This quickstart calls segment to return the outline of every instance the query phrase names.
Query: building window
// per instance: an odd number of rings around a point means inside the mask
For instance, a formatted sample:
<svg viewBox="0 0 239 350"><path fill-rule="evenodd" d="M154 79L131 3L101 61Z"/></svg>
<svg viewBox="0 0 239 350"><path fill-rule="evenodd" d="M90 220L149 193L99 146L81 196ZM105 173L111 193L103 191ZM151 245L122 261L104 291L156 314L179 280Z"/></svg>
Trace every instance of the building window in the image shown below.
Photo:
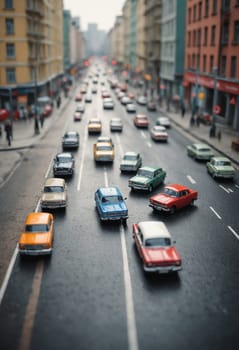
<svg viewBox="0 0 239 350"><path fill-rule="evenodd" d="M217 0L213 0L212 9L212 15L216 15L217 11Z"/></svg>
<svg viewBox="0 0 239 350"><path fill-rule="evenodd" d="M204 30L204 46L207 46L208 30L208 27L205 27Z"/></svg>
<svg viewBox="0 0 239 350"><path fill-rule="evenodd" d="M4 3L4 9L13 9L13 0L5 0Z"/></svg>
<svg viewBox="0 0 239 350"><path fill-rule="evenodd" d="M227 12L226 13L230 11L230 0L223 0L222 3L222 8L223 12Z"/></svg>
<svg viewBox="0 0 239 350"><path fill-rule="evenodd" d="M200 47L201 45L201 29L198 29L197 36L197 46Z"/></svg>
<svg viewBox="0 0 239 350"><path fill-rule="evenodd" d="M193 8L193 20L195 23L196 19L196 5L194 5Z"/></svg>
<svg viewBox="0 0 239 350"><path fill-rule="evenodd" d="M221 63L221 75L224 76L226 75L226 68L227 60L227 56L222 56Z"/></svg>
<svg viewBox="0 0 239 350"><path fill-rule="evenodd" d="M226 44L228 43L229 33L229 25L228 23L224 23L223 27L222 38L222 44Z"/></svg>
<svg viewBox="0 0 239 350"><path fill-rule="evenodd" d="M234 24L234 37L233 42L235 43L239 43L239 21L235 21Z"/></svg>
<svg viewBox="0 0 239 350"><path fill-rule="evenodd" d="M5 21L5 27L6 33L7 35L11 35L14 34L14 20L11 18L6 18Z"/></svg>
<svg viewBox="0 0 239 350"><path fill-rule="evenodd" d="M239 0L236 0L236 2L235 6L239 6Z"/></svg>
<svg viewBox="0 0 239 350"><path fill-rule="evenodd" d="M205 0L205 17L208 17L209 13L209 0Z"/></svg>
<svg viewBox="0 0 239 350"><path fill-rule="evenodd" d="M15 83L16 81L16 73L15 68L7 68L6 71L6 77L7 83Z"/></svg>
<svg viewBox="0 0 239 350"><path fill-rule="evenodd" d="M203 72L206 72L206 66L207 56L205 55L203 55Z"/></svg>
<svg viewBox="0 0 239 350"><path fill-rule="evenodd" d="M188 13L188 22L190 25L191 21L191 8L189 8Z"/></svg>
<svg viewBox="0 0 239 350"><path fill-rule="evenodd" d="M188 32L188 41L187 46L190 47L191 45L191 32Z"/></svg>
<svg viewBox="0 0 239 350"><path fill-rule="evenodd" d="M213 72L214 63L213 65L214 61L214 57L212 54L210 57L210 72Z"/></svg>
<svg viewBox="0 0 239 350"><path fill-rule="evenodd" d="M231 69L230 76L231 78L235 78L236 76L236 72L237 58L236 56L232 56L231 59Z"/></svg>
<svg viewBox="0 0 239 350"><path fill-rule="evenodd" d="M216 26L214 25L212 26L211 37L211 46L215 46L216 40Z"/></svg>
<svg viewBox="0 0 239 350"><path fill-rule="evenodd" d="M200 0L198 7L198 19L200 22L202 15L202 3Z"/></svg>
<svg viewBox="0 0 239 350"><path fill-rule="evenodd" d="M6 44L6 55L8 59L12 59L15 58L15 45L13 44Z"/></svg>

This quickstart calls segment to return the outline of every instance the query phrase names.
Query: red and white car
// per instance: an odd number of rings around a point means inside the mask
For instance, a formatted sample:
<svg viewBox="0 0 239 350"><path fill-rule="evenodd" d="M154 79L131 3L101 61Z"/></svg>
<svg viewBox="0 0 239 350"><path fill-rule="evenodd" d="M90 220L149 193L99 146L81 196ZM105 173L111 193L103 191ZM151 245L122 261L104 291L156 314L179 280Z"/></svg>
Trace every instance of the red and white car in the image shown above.
<svg viewBox="0 0 239 350"><path fill-rule="evenodd" d="M149 198L149 206L153 208L153 209L157 211L161 211L170 212L172 215L177 210L189 205L193 205L198 198L198 192L189 188L186 186L178 184L172 184L165 186L163 192L155 195Z"/></svg>
<svg viewBox="0 0 239 350"><path fill-rule="evenodd" d="M175 247L170 234L167 228L163 222L157 221L144 221L137 224L133 224L133 235L139 255L143 262L144 271L148 272L167 273L180 271L182 268L182 261L181 257Z"/></svg>
<svg viewBox="0 0 239 350"><path fill-rule="evenodd" d="M134 124L136 127L147 128L148 128L149 124L149 119L147 115L137 114L134 118Z"/></svg>
<svg viewBox="0 0 239 350"><path fill-rule="evenodd" d="M167 142L168 140L168 134L165 127L164 126L160 126L156 125L152 127L150 131L151 138L155 141L160 141Z"/></svg>

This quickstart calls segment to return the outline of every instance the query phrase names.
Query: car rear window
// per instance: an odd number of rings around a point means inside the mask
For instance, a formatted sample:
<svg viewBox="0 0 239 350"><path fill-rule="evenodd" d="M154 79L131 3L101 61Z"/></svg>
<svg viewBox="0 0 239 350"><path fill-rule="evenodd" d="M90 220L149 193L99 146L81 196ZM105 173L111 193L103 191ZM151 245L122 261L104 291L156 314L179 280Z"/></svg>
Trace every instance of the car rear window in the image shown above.
<svg viewBox="0 0 239 350"><path fill-rule="evenodd" d="M106 196L108 197L103 197L102 200L103 203L115 203L123 200L122 196Z"/></svg>
<svg viewBox="0 0 239 350"><path fill-rule="evenodd" d="M60 186L48 186L44 187L44 192L47 193L51 193L58 192L56 193L64 192L64 187Z"/></svg>
<svg viewBox="0 0 239 350"><path fill-rule="evenodd" d="M28 233L35 232L45 232L49 231L49 226L46 224L35 224L33 225L26 225L25 228L25 232L30 232Z"/></svg>
<svg viewBox="0 0 239 350"><path fill-rule="evenodd" d="M165 238L159 237L157 238L147 239L145 242L145 246L149 247L164 246L169 246L171 245L171 241L170 238Z"/></svg>

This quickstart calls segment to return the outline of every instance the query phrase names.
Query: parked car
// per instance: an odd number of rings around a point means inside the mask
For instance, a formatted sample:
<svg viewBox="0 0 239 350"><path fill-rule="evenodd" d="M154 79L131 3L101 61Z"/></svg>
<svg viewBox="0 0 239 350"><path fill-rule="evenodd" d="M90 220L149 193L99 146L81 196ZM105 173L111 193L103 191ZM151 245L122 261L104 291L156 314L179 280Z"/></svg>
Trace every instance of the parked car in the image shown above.
<svg viewBox="0 0 239 350"><path fill-rule="evenodd" d="M93 149L94 160L97 162L113 162L115 157L114 146L109 142L96 142L98 143L94 144Z"/></svg>
<svg viewBox="0 0 239 350"><path fill-rule="evenodd" d="M75 131L69 131L65 133L62 140L62 146L63 150L68 149L78 149L80 140L79 135L79 133Z"/></svg>
<svg viewBox="0 0 239 350"><path fill-rule="evenodd" d="M120 164L120 168L121 172L131 172L138 171L138 170L142 165L142 158L140 154L135 152L126 152L123 156L123 157Z"/></svg>
<svg viewBox="0 0 239 350"><path fill-rule="evenodd" d="M157 194L149 198L149 206L156 211L161 211L168 212L172 214L177 210L189 205L194 205L194 201L198 199L198 191L191 189L186 186L178 184L171 184L166 186L165 185L163 192Z"/></svg>
<svg viewBox="0 0 239 350"><path fill-rule="evenodd" d="M122 132L123 128L123 124L121 119L119 118L115 118L117 117L113 118L110 121L110 131L118 131Z"/></svg>
<svg viewBox="0 0 239 350"><path fill-rule="evenodd" d="M171 123L168 117L161 116L163 117L158 117L156 121L156 125L165 126L163 127L169 128L171 127Z"/></svg>
<svg viewBox="0 0 239 350"><path fill-rule="evenodd" d="M102 127L102 123L100 119L96 118L93 118L89 120L88 125L88 134L92 134L99 133L97 134L101 133Z"/></svg>
<svg viewBox="0 0 239 350"><path fill-rule="evenodd" d="M54 222L53 215L50 213L36 212L32 212L27 215L24 226L23 230L21 233L18 243L18 250L21 255L47 255L51 254L53 249L54 227Z"/></svg>
<svg viewBox="0 0 239 350"><path fill-rule="evenodd" d="M62 153L58 153L55 157L53 161L53 175L57 177L58 176L72 176L74 172L74 168L75 162L74 158L72 154L68 152L64 152Z"/></svg>
<svg viewBox="0 0 239 350"><path fill-rule="evenodd" d="M133 121L135 126L139 128L148 128L149 124L149 120L148 116L140 114L137 114L134 118L134 120Z"/></svg>
<svg viewBox="0 0 239 350"><path fill-rule="evenodd" d="M126 106L126 111L129 113L136 113L136 107L134 103L128 103Z"/></svg>
<svg viewBox="0 0 239 350"><path fill-rule="evenodd" d="M235 169L229 159L225 157L221 157L217 156L219 157L212 157L209 162L206 163L207 170L210 175L214 178L218 178L233 179L235 175Z"/></svg>
<svg viewBox="0 0 239 350"><path fill-rule="evenodd" d="M53 209L66 208L67 204L67 186L65 180L61 178L47 178L44 185L40 203L41 205L42 210L47 209Z"/></svg>
<svg viewBox="0 0 239 350"><path fill-rule="evenodd" d="M128 209L126 205L125 200L122 195L118 187L115 186L111 187L99 187L95 193L95 200L96 206L99 216L102 221L113 220L123 220L125 223L128 218Z"/></svg>
<svg viewBox="0 0 239 350"><path fill-rule="evenodd" d="M167 142L168 140L168 134L165 127L163 126L156 125L152 127L150 131L151 138L155 141L160 141Z"/></svg>
<svg viewBox="0 0 239 350"><path fill-rule="evenodd" d="M170 273L177 272L182 269L182 259L174 245L175 243L172 238L166 226L163 222L157 221L143 221L138 223L134 223L132 232L139 255L142 260L143 264L143 268L145 272Z"/></svg>
<svg viewBox="0 0 239 350"><path fill-rule="evenodd" d="M164 182L166 175L166 171L160 167L155 167L146 166L139 168L139 169L135 177L130 178L128 184L132 191L133 190L140 190L152 192L154 188L155 188Z"/></svg>
<svg viewBox="0 0 239 350"><path fill-rule="evenodd" d="M187 146L187 153L188 155L196 160L210 160L214 155L214 153L211 148L207 144L203 143L194 143L192 144Z"/></svg>

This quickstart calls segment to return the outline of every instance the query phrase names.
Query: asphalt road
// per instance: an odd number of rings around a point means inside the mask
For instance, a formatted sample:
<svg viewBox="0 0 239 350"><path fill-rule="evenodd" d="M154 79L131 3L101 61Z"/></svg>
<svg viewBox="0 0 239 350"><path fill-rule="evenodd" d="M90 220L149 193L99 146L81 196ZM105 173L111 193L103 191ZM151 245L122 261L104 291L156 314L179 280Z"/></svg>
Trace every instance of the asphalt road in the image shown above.
<svg viewBox="0 0 239 350"><path fill-rule="evenodd" d="M55 230L54 251L51 258L23 258L17 257L0 308L0 349L38 350L43 349L127 349L131 350L178 349L227 349L239 349L238 297L239 235L238 205L239 201L239 173L234 182L213 180L207 173L204 163L196 162L186 155L186 145L192 141L173 128L169 132L169 144L159 144L151 141L148 130L135 129L132 121L133 115L128 114L116 99L115 111L103 111L100 90L104 87L99 85L97 95L93 96L93 102L86 105L86 111L81 122L73 123L73 113L76 103L72 101L55 126L35 148L25 152L23 161L6 185L1 189L0 196L1 205L0 209L2 233L3 255L7 260L10 251L14 251L26 215L37 207L45 177L52 176L52 158L61 148L61 138L65 130L78 130L81 138L79 151L74 152L76 161L75 176L67 181L69 202L66 212L55 212ZM155 214L148 205L149 193L130 192L128 181L132 174L120 174L119 165L123 152L133 150L141 152L144 165L161 165L167 172L165 183L182 183L199 191L199 198L194 207L189 207L173 215ZM183 260L183 270L176 275L148 275L144 273L132 237L132 224L144 220L163 220L176 241L177 248ZM97 187L116 184L126 198L130 216L126 227L118 223L101 223L95 210L94 193ZM96 165L93 159L93 145L98 136L88 136L87 123L89 119L97 116L103 120L103 135L111 134L115 145L116 158L113 165ZM109 120L115 115L120 116L124 124L123 133L109 133ZM153 112L149 113L152 125L158 114ZM144 107L138 107L140 112L145 112ZM153 194L162 189L161 185Z"/></svg>

